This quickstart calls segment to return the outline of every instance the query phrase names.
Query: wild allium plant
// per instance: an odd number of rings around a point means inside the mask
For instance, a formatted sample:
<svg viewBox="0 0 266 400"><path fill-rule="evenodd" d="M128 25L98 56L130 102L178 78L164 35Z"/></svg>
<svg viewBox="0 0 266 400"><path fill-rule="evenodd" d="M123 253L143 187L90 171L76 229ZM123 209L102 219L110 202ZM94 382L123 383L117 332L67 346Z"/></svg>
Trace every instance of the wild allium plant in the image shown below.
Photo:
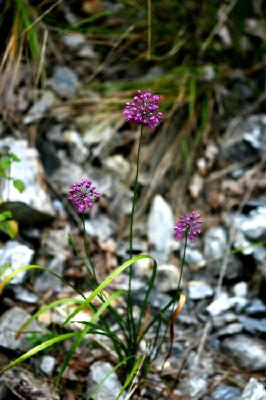
<svg viewBox="0 0 266 400"><path fill-rule="evenodd" d="M100 193L88 178L83 178L71 186L68 199L81 219L83 228L84 250L86 257L83 257L73 237L69 235L69 242L80 261L87 269L89 280L88 285L92 292L87 298L75 287L64 281L80 294L82 299L69 298L57 300L43 307L30 317L18 332L18 336L25 330L27 326L43 312L61 304L72 302L77 304L76 308L66 319L63 324L62 329L70 328L73 321L81 310L88 308L94 313L90 321L75 321L83 325L82 331L64 333L43 342L3 368L1 372L5 371L44 349L66 339L73 339L73 343L67 353L65 359L61 365L57 380L58 384L72 356L88 334L100 334L108 337L117 356L118 365L114 368L123 367L125 382L116 400L118 400L137 374L145 374L153 360L157 357L166 338L169 327L170 348L166 358L171 354L174 337L174 323L185 302L185 297L180 288L183 271L188 240L192 241L203 232L200 227L202 223L199 212L195 211L181 215L174 228L177 240L184 240L180 275L174 296L156 315L150 315L149 308L149 297L155 281L157 270L157 262L149 255L143 254L133 257L133 231L138 182L141 141L144 127L155 128L162 120L163 116L159 109L160 96L138 90L132 102L127 103L124 112L124 116L127 121L140 125L140 131L137 150L136 172L129 230L129 260L117 268L100 283L97 273L97 269L90 256L88 239L85 227L85 217L92 208L95 201L100 198ZM133 277L133 264L142 259L150 259L153 263L151 274L148 280L142 303L139 306L139 312L137 318L133 313L132 276ZM113 280L128 268L129 270L129 282L127 291L118 290L108 295L105 289ZM18 269L8 276L0 285L0 292L14 275L20 271L33 268L46 269L40 266L30 265ZM114 300L122 296L124 297L124 314L119 313L114 305ZM107 310L118 327L118 330L111 329L103 313ZM97 308L92 302L97 297L102 304ZM147 350L142 351L144 342Z"/></svg>

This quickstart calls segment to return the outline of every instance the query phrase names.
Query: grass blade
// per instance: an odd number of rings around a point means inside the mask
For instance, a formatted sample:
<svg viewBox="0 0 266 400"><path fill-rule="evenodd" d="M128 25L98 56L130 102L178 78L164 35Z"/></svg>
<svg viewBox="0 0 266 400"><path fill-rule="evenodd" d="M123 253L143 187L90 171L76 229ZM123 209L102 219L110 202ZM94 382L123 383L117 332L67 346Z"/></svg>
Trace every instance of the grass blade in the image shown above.
<svg viewBox="0 0 266 400"><path fill-rule="evenodd" d="M186 300L186 296L183 294L181 294L180 297L178 304L172 316L170 323L170 343L172 348L174 337L174 325L176 320L182 309L184 305Z"/></svg>
<svg viewBox="0 0 266 400"><path fill-rule="evenodd" d="M66 298L62 299L56 300L42 307L36 312L27 319L25 323L21 326L16 335L16 339L20 338L19 337L25 330L28 326L29 325L43 313L51 309L64 304L69 303L76 303L80 304L83 300L75 298Z"/></svg>
<svg viewBox="0 0 266 400"><path fill-rule="evenodd" d="M163 371L164 367L164 366L166 362L170 357L172 352L174 339L174 326L175 322L183 307L185 303L186 299L186 295L184 294L180 294L180 296L178 304L172 315L171 319L170 320L170 334L169 332L170 347L168 352L165 358L162 368Z"/></svg>
<svg viewBox="0 0 266 400"><path fill-rule="evenodd" d="M50 272L47 268L41 266L35 265L29 265L21 267L13 271L3 279L0 283L0 294L1 294L6 285L7 285L12 278L21 272L32 269L39 269L46 270Z"/></svg>
<svg viewBox="0 0 266 400"><path fill-rule="evenodd" d="M56 337L46 341L35 347L31 349L15 360L11 362L6 366L0 370L0 374L6 371L20 363L23 362L34 355L43 350L53 345L58 342L66 340L78 335L80 333L73 332L72 333L68 333L60 335Z"/></svg>
<svg viewBox="0 0 266 400"><path fill-rule="evenodd" d="M68 318L64 321L63 325L67 324L74 317L78 314L78 312L88 305L98 294L102 292L104 288L110 284L115 278L127 268L129 267L137 261L141 259L150 258L148 259L153 259L151 256L144 254L137 256L127 261L110 274L92 293L92 294L77 307L76 310L71 313Z"/></svg>
<svg viewBox="0 0 266 400"><path fill-rule="evenodd" d="M134 356L129 356L127 357L126 357L119 363L108 372L105 376L96 386L89 394L86 400L91 400L93 397L98 391L103 384L109 377L109 376L130 359L136 357Z"/></svg>
<svg viewBox="0 0 266 400"><path fill-rule="evenodd" d="M56 277L64 283L70 287L81 296L85 299L85 297L81 291L77 289L74 285L70 284L67 280L61 277L57 274L54 272L49 270L48 268L36 265L28 265L26 266L20 267L13 271L0 282L0 295L5 287L13 277L21 272L32 269L41 269L48 272L52 275Z"/></svg>
<svg viewBox="0 0 266 400"><path fill-rule="evenodd" d="M78 336L72 345L67 354L62 365L61 365L59 374L57 380L57 385L58 385L61 378L69 362L69 361L77 348L81 343L83 340L86 334L88 334L91 328L90 324L86 326L82 332L80 332ZM110 303L118 297L125 293L124 292L123 290L118 290L111 295L100 307L90 321L94 325L99 319L101 315L108 307Z"/></svg>
<svg viewBox="0 0 266 400"><path fill-rule="evenodd" d="M143 360L145 356L145 355L143 356L139 356L134 364L132 369L125 382L123 386L116 399L117 400L119 400L122 395L126 389L127 387L131 382L135 375L135 374L141 365Z"/></svg>

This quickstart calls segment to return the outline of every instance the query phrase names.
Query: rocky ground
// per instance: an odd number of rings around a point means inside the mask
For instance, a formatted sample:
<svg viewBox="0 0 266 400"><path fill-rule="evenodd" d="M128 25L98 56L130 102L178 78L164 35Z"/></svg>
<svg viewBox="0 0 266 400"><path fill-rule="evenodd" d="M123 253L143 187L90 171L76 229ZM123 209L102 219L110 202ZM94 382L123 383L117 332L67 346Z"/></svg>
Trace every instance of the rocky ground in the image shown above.
<svg viewBox="0 0 266 400"><path fill-rule="evenodd" d="M266 339L266 245L266 115L260 110L232 118L222 123L221 135L207 140L194 164L190 182L187 207L182 206L182 210L197 208L202 214L204 222L204 234L188 247L182 288L187 294L187 301L175 325L175 340L172 355L160 371L168 346L163 347L146 380L141 383L136 399L265 400ZM128 257L128 224L132 194L132 178L134 174L134 128L123 123L122 112L113 115L114 119L97 121L90 105L104 101L96 91L85 89L77 68L55 64L41 91L35 90L23 97L23 86L12 100L16 104L19 122L16 126L10 126L4 118L1 122L0 151L7 146L20 158L20 162L12 163L10 175L24 181L25 191L20 193L7 181L1 180L1 209L11 210L14 218L19 224L19 235L11 240L3 236L0 251L0 268L9 263L9 270L3 272L2 277L12 270L28 264L43 265L78 286L86 293L86 271L72 253L67 240L70 231L81 244L81 222L67 201L67 195L70 184L84 176L91 178L103 195L86 221L86 229L90 238L92 255L100 277L105 276ZM64 377L62 388L57 392L53 387L53 379L69 343L32 358L28 363L12 369L0 377L0 399L85 399L87 394L111 369L112 358L89 340L75 354ZM60 306L41 315L38 321L28 327L29 334L16 339L16 331L37 308L53 300L75 295L60 281L45 272L24 272L14 277L2 295L0 314L0 359L1 365L21 354L38 342L38 335L44 336L57 331L71 309L65 306ZM180 244L173 237L173 226L179 213L169 193L176 177L169 174L165 183L165 190L153 191L150 206L137 216L133 248L135 254L147 251L158 260L158 274L150 305L154 311L162 307L174 293L180 270ZM82 34L62 36L64 49L75 54L97 69L99 65L98 56ZM139 305L152 266L144 260L136 263L133 282L134 300ZM113 372L95 396L95 400L115 400L121 386L119 374ZM148 173L144 165L140 179L142 191L147 191L152 183L152 171ZM128 276L124 274L114 283L113 288L126 288ZM74 109L86 95L86 111L81 114ZM153 142L145 138L143 152L149 154Z"/></svg>

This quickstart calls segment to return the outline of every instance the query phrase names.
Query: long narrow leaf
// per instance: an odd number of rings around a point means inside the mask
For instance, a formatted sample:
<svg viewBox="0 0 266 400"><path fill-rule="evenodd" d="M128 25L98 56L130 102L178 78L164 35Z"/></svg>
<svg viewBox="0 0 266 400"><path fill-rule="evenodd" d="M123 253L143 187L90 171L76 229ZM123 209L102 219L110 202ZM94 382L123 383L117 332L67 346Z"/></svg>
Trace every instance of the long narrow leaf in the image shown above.
<svg viewBox="0 0 266 400"><path fill-rule="evenodd" d="M62 299L56 300L42 307L36 312L27 319L25 323L21 326L16 335L16 338L20 338L19 337L25 330L28 326L30 324L42 314L50 309L54 308L61 305L68 303L76 303L80 304L83 300L75 298L66 298Z"/></svg>
<svg viewBox="0 0 266 400"><path fill-rule="evenodd" d="M79 333L79 334L75 341L74 341L67 354L62 365L61 365L59 374L57 380L57 384L58 384L69 362L69 361L77 348L81 343L83 340L86 334L88 334L91 328L91 326L90 325L85 327L83 331ZM110 303L118 297L125 293L122 289L113 293L100 307L90 321L93 324L97 323L97 322L101 315L108 307Z"/></svg>
<svg viewBox="0 0 266 400"><path fill-rule="evenodd" d="M175 322L183 307L185 303L186 299L186 298L185 294L181 294L179 300L178 304L172 315L171 319L170 320L170 330L169 334L170 346L169 350L166 356L163 364L162 369L162 371L166 362L170 357L172 352L174 339L174 326Z"/></svg>
<svg viewBox="0 0 266 400"><path fill-rule="evenodd" d="M54 276L73 289L74 291L85 299L85 297L81 291L77 289L74 285L70 284L67 280L59 276L59 275L45 267L40 266L36 265L29 265L21 267L20 267L13 271L0 282L0 295L5 287L10 281L13 277L21 272L31 269L41 269L48 272L49 273Z"/></svg>
<svg viewBox="0 0 266 400"><path fill-rule="evenodd" d="M175 322L183 307L185 303L186 299L186 298L185 294L181 294L180 297L178 304L174 312L170 322L170 340L171 346L172 346L174 338L174 326Z"/></svg>
<svg viewBox="0 0 266 400"><path fill-rule="evenodd" d="M71 332L73 333L68 333L57 336L54 338L50 339L31 349L15 360L11 362L6 366L0 370L0 374L6 371L29 358L41 351L61 341L63 341L71 338L78 335L80 333L76 332Z"/></svg>
<svg viewBox="0 0 266 400"><path fill-rule="evenodd" d="M91 400L96 393L97 393L100 388L113 372L114 372L120 367L124 364L130 359L136 357L134 356L135 355L126 357L119 363L108 372L105 376L96 386L89 394L86 400Z"/></svg>
<svg viewBox="0 0 266 400"><path fill-rule="evenodd" d="M0 294L1 294L6 285L7 285L12 278L18 274L27 270L34 269L39 269L46 270L50 272L47 268L41 266L35 265L28 265L26 266L20 267L13 271L2 280L0 284Z"/></svg>
<svg viewBox="0 0 266 400"><path fill-rule="evenodd" d="M98 294L102 292L105 287L109 284L121 273L127 268L129 267L137 261L146 258L153 259L151 256L144 254L137 256L127 261L110 274L92 293L92 294L77 307L76 310L71 313L66 320L65 320L63 325L67 324L70 320L78 314L78 312L88 305Z"/></svg>
<svg viewBox="0 0 266 400"><path fill-rule="evenodd" d="M116 399L117 400L119 400L122 395L126 389L127 387L131 382L135 375L135 374L141 365L144 357L145 357L145 355L143 356L139 356L135 363L134 363L133 367L124 384Z"/></svg>
<svg viewBox="0 0 266 400"><path fill-rule="evenodd" d="M100 325L85 321L74 321L72 322L79 323L80 323L87 326L89 326L94 330L90 330L90 334L97 334L105 336L110 338L113 342L114 344L115 342L117 343L119 347L123 347L125 352L127 350L126 347L122 341L118 338L116 334L114 334L110 329L109 331L104 327Z"/></svg>

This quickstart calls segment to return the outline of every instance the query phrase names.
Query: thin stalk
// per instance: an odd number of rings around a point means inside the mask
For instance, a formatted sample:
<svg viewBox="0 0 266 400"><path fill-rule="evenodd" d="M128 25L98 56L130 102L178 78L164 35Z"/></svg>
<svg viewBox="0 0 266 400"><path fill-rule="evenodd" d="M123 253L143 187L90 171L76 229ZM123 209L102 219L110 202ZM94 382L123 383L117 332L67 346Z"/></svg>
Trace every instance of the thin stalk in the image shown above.
<svg viewBox="0 0 266 400"><path fill-rule="evenodd" d="M86 255L90 265L93 277L97 286L99 285L98 280L96 275L95 268L94 264L90 256L89 251L89 246L87 238L84 215L82 213L81 215L83 230L84 246Z"/></svg>
<svg viewBox="0 0 266 400"><path fill-rule="evenodd" d="M166 326L165 332L159 347L157 348L156 357L159 352L162 344L165 340L166 335L168 330L168 326L170 325L170 347L168 352L164 360L162 367L162 371L163 371L165 363L170 357L172 353L174 336L174 328L173 326L174 322L172 318L173 318L175 307L173 303L173 308ZM181 282L183 272L183 268L185 263L185 255L186 251L188 234L188 230L186 230L185 238L185 242L182 259L181 264L181 269L177 290L177 295L179 295L180 290L179 290ZM172 329L172 333L171 335L171 331Z"/></svg>
<svg viewBox="0 0 266 400"><path fill-rule="evenodd" d="M137 195L138 178L139 172L139 166L140 154L141 142L143 131L143 125L141 125L139 140L137 154L136 168L136 172L134 184L134 193L133 198L131 215L130 222L129 242L129 246L130 260L133 255L133 229L135 209L135 206ZM132 295L131 291L132 289L132 284L133 268L134 267L130 266L129 271L129 278L128 295L127 304L128 302L127 313L127 318L130 336L133 335L134 343L136 340L136 330L133 318Z"/></svg>
<svg viewBox="0 0 266 400"><path fill-rule="evenodd" d="M183 270L185 262L185 257L187 245L188 237L188 230L186 230L185 238L185 242L184 246L182 259L181 264L181 270L180 274L177 288L177 292L179 292L179 290L182 278Z"/></svg>
<svg viewBox="0 0 266 400"><path fill-rule="evenodd" d="M74 253L78 258L82 264L86 269L88 273L92 278L93 276L93 275L90 269L87 264L87 263L83 257L81 257L80 253L74 241L74 240L70 234L69 235L69 242L71 246L74 251ZM93 291L93 287L91 286L89 286L92 291Z"/></svg>
<svg viewBox="0 0 266 400"><path fill-rule="evenodd" d="M89 246L86 233L85 222L84 215L82 214L81 216L83 229L84 245L86 256L89 262L92 272L88 268L86 264L85 262L85 264L88 270L92 275L95 281L97 287L99 283L95 270L95 266L90 256L89 251ZM124 327L123 320L119 315L115 309L110 305L109 304L108 308L121 328L125 337L126 341L128 339L126 331ZM103 292L98 294L99 299L103 302L107 299ZM104 322L105 326L106 328L106 324Z"/></svg>

